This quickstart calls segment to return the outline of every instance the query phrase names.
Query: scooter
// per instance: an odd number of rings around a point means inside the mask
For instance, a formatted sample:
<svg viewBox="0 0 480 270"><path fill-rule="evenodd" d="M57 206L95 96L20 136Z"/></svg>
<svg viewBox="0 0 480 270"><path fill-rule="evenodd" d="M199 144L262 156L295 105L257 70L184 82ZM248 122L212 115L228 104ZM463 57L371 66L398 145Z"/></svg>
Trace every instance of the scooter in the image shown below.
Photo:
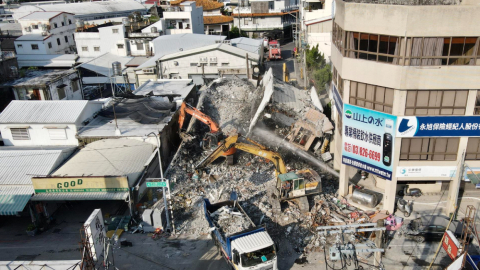
<svg viewBox="0 0 480 270"><path fill-rule="evenodd" d="M402 199L398 199L397 204L397 210L402 211L405 217L409 217L413 211L413 201L406 201Z"/></svg>
<svg viewBox="0 0 480 270"><path fill-rule="evenodd" d="M420 197L422 194L421 190L418 188L411 188L407 193L408 186L405 186L403 190L399 190L397 193L398 196L409 196Z"/></svg>

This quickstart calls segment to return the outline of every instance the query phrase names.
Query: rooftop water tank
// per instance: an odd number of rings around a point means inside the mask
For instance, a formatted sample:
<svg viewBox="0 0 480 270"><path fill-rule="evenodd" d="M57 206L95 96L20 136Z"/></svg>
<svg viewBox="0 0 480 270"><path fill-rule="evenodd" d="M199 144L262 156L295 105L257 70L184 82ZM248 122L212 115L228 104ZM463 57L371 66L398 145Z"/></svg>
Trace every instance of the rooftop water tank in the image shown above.
<svg viewBox="0 0 480 270"><path fill-rule="evenodd" d="M112 63L112 70L113 76L122 76L122 70L121 63L117 61Z"/></svg>

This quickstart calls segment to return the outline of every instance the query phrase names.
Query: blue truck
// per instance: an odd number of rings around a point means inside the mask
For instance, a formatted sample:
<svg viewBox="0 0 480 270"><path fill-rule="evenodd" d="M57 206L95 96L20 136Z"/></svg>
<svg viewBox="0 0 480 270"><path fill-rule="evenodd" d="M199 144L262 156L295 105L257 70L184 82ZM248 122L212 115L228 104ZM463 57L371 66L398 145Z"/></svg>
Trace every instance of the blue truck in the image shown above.
<svg viewBox="0 0 480 270"><path fill-rule="evenodd" d="M208 199L204 199L204 208L205 216L210 228L211 236L215 244L220 255L225 259L232 269L241 270L247 269L252 270L277 270L277 250L274 242L266 230L265 226L256 226L248 216L240 204L236 201L232 200L211 204Z"/></svg>

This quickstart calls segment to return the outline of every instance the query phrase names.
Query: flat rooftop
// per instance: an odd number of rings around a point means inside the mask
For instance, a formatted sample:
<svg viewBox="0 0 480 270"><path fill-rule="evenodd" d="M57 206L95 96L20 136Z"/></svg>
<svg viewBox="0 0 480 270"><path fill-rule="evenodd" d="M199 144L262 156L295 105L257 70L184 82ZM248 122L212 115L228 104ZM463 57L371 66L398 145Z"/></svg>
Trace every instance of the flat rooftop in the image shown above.
<svg viewBox="0 0 480 270"><path fill-rule="evenodd" d="M16 80L5 85L9 85L15 87L38 86L44 86L55 80L59 79L61 77L69 75L77 71L70 69L68 70L27 70L24 77Z"/></svg>

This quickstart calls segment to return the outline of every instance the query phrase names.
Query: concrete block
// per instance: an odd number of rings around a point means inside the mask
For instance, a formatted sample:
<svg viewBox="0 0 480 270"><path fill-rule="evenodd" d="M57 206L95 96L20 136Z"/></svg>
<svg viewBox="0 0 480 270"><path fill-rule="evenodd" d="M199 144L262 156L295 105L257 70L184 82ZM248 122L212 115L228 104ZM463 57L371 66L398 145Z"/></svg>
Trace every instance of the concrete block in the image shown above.
<svg viewBox="0 0 480 270"><path fill-rule="evenodd" d="M152 220L152 216L153 210L151 209L145 209L142 215L142 220L143 220L145 224L152 226L153 224Z"/></svg>

